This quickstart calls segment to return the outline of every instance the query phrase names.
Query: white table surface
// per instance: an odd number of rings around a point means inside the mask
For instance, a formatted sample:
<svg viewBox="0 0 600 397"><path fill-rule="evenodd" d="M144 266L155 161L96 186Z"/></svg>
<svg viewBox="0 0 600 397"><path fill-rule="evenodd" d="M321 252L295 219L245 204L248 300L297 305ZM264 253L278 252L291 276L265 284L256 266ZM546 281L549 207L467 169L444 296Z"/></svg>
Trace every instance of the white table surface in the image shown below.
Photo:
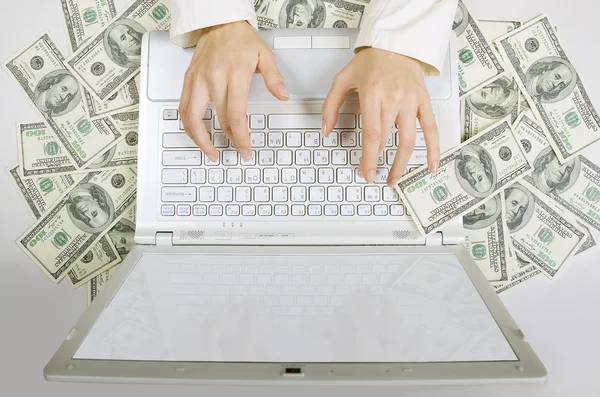
<svg viewBox="0 0 600 397"><path fill-rule="evenodd" d="M42 369L86 307L86 288L73 291L67 281L55 287L14 242L33 222L6 173L0 174L1 204L0 209L0 365L0 394L8 396L123 396L133 393L145 396L232 396L242 394L253 396L362 396L373 393L378 396L556 396L577 397L600 396L600 312L597 307L600 302L600 248L571 260L554 283L540 276L500 296L549 371L549 381L542 385L517 385L465 387L417 387L339 388L223 387L78 384L49 383L43 379ZM589 0L471 0L469 4L478 17L529 19L545 11L560 29L559 33L568 53L584 80L592 100L600 110L600 79L597 74L600 56L596 39L600 37L600 2ZM64 50L67 44L59 0L3 0L3 22L0 26L0 61L5 60L45 30L51 31ZM2 139L0 146L0 166L3 170L17 161L15 122L36 122L39 118L7 74L2 71L0 75L0 132ZM600 163L600 145L586 154ZM118 8L127 0L116 0Z"/></svg>

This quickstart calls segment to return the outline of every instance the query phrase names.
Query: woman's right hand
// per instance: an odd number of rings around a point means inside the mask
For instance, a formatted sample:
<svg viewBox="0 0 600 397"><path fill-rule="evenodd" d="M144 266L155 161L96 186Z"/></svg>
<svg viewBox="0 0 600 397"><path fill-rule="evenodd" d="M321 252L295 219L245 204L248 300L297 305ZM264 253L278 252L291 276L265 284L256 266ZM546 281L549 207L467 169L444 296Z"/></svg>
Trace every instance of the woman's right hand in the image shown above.
<svg viewBox="0 0 600 397"><path fill-rule="evenodd" d="M209 101L214 101L220 125L225 133L245 160L250 159L252 154L246 115L249 89L253 74L258 71L262 74L268 90L281 101L289 99L289 95L276 62L276 58L257 31L245 20L203 29L191 62L186 72L179 108L185 131L207 156L213 161L217 161L218 153L207 132L203 119Z"/></svg>

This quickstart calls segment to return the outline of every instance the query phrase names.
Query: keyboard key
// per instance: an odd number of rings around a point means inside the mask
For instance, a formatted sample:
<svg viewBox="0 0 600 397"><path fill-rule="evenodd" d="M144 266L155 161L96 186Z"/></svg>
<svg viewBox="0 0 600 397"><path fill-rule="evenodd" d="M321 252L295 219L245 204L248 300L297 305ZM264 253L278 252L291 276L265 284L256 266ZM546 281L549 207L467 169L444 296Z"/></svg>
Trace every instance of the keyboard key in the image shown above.
<svg viewBox="0 0 600 397"><path fill-rule="evenodd" d="M211 120L212 118L212 110L210 109L206 109L205 113L203 117L203 120Z"/></svg>
<svg viewBox="0 0 600 397"><path fill-rule="evenodd" d="M350 186L346 187L346 201L351 202L358 202L362 201L362 188L358 186Z"/></svg>
<svg viewBox="0 0 600 397"><path fill-rule="evenodd" d="M312 184L316 182L316 172L314 168L304 168L300 169L300 183L307 184Z"/></svg>
<svg viewBox="0 0 600 397"><path fill-rule="evenodd" d="M324 212L325 216L337 216L338 214L338 206L336 205L329 204L324 206Z"/></svg>
<svg viewBox="0 0 600 397"><path fill-rule="evenodd" d="M408 164L413 165L422 165L426 163L427 161L427 151L425 150L415 150L411 156L409 160Z"/></svg>
<svg viewBox="0 0 600 397"><path fill-rule="evenodd" d="M223 206L218 204L214 204L209 206L209 210L208 211L210 216L222 216L223 214Z"/></svg>
<svg viewBox="0 0 600 397"><path fill-rule="evenodd" d="M259 204L258 209L259 216L271 216L272 214L272 206L270 205L260 205Z"/></svg>
<svg viewBox="0 0 600 397"><path fill-rule="evenodd" d="M273 202L287 202L288 200L288 188L284 186L275 186L277 187L273 187L273 192L272 190L273 198Z"/></svg>
<svg viewBox="0 0 600 397"><path fill-rule="evenodd" d="M397 202L399 201L399 197L397 192L393 189L387 186L383 186L383 201L386 202Z"/></svg>
<svg viewBox="0 0 600 397"><path fill-rule="evenodd" d="M208 156L205 156L205 166L216 166L220 165L220 157L221 153L219 152L217 152L217 160L213 162Z"/></svg>
<svg viewBox="0 0 600 397"><path fill-rule="evenodd" d="M389 173L389 169L387 168L379 168L376 170L376 174L374 179L374 183L386 183Z"/></svg>
<svg viewBox="0 0 600 397"><path fill-rule="evenodd" d="M217 117L216 113L213 119L214 125L214 129L217 130L222 130L221 126L218 119L218 115Z"/></svg>
<svg viewBox="0 0 600 397"><path fill-rule="evenodd" d="M202 168L203 169L192 169L191 172L191 183L194 184L202 184L206 183L206 170Z"/></svg>
<svg viewBox="0 0 600 397"><path fill-rule="evenodd" d="M216 169L209 169L208 174L208 179L210 184L223 184L224 182L224 170L220 168Z"/></svg>
<svg viewBox="0 0 600 397"><path fill-rule="evenodd" d="M334 183L334 169L330 168L319 168L318 180L320 184L329 184Z"/></svg>
<svg viewBox="0 0 600 397"><path fill-rule="evenodd" d="M329 151L327 150L315 150L313 153L313 160L315 165L328 165L329 163Z"/></svg>
<svg viewBox="0 0 600 397"><path fill-rule="evenodd" d="M422 132L417 131L416 138L416 147L426 147L426 143L424 135Z"/></svg>
<svg viewBox="0 0 600 397"><path fill-rule="evenodd" d="M268 135L268 146L274 148L278 148L283 147L284 142L283 141L283 133L281 132L270 132Z"/></svg>
<svg viewBox="0 0 600 397"><path fill-rule="evenodd" d="M251 129L256 129L260 130L265 129L265 117L264 115L252 114L254 115L250 115L249 120Z"/></svg>
<svg viewBox="0 0 600 397"><path fill-rule="evenodd" d="M330 202L342 202L343 200L343 187L339 186L329 186L327 189L327 200Z"/></svg>
<svg viewBox="0 0 600 397"><path fill-rule="evenodd" d="M285 184L295 184L297 181L297 170L294 168L283 168L281 172L281 182Z"/></svg>
<svg viewBox="0 0 600 397"><path fill-rule="evenodd" d="M199 201L202 202L214 202L215 200L215 191L214 187L210 186L206 187L200 187L199 190Z"/></svg>
<svg viewBox="0 0 600 397"><path fill-rule="evenodd" d="M192 211L193 209L193 215L196 216L206 216L207 214L207 209L206 205L200 204L196 205L194 205Z"/></svg>
<svg viewBox="0 0 600 397"><path fill-rule="evenodd" d="M189 205L178 205L177 208L177 215L180 216L189 216L191 213L191 206Z"/></svg>
<svg viewBox="0 0 600 397"><path fill-rule="evenodd" d="M242 182L242 170L238 168L230 168L232 169L227 169L227 183L230 184L241 184Z"/></svg>
<svg viewBox="0 0 600 397"><path fill-rule="evenodd" d="M163 136L163 148L197 148L197 146L191 138L187 134L183 133L164 133Z"/></svg>
<svg viewBox="0 0 600 397"><path fill-rule="evenodd" d="M295 216L304 216L306 211L306 209L305 205L300 205L296 204L298 205L292 205L292 215Z"/></svg>
<svg viewBox="0 0 600 397"><path fill-rule="evenodd" d="M242 206L242 215L245 216L255 216L256 214L256 206L251 204L247 204ZM252 278L250 282L254 281L252 280Z"/></svg>
<svg viewBox="0 0 600 397"><path fill-rule="evenodd" d="M338 147L339 143L339 133L336 131L332 131L328 136L324 136L322 139L322 143L323 147Z"/></svg>
<svg viewBox="0 0 600 397"><path fill-rule="evenodd" d="M269 129L313 129L320 130L322 127L322 114L318 113L312 114L272 114L268 116L268 123ZM339 114L337 123L333 128L340 129L356 129L356 116L353 114Z"/></svg>
<svg viewBox="0 0 600 397"><path fill-rule="evenodd" d="M291 150L279 150L281 151L277 151L277 165L289 166L293 164L293 160L292 157L293 155Z"/></svg>
<svg viewBox="0 0 600 397"><path fill-rule="evenodd" d="M265 134L262 132L253 132L251 133L250 134L250 138L251 146L254 148L264 148L265 146Z"/></svg>
<svg viewBox="0 0 600 397"><path fill-rule="evenodd" d="M356 147L357 145L357 136L355 132L342 132L341 135L341 146L344 147Z"/></svg>
<svg viewBox="0 0 600 397"><path fill-rule="evenodd" d="M250 202L251 200L251 188L247 186L240 186L235 188L235 201L240 202Z"/></svg>
<svg viewBox="0 0 600 397"><path fill-rule="evenodd" d="M394 142L395 138L393 133L390 133L387 141L385 146L388 147L392 147L394 146Z"/></svg>
<svg viewBox="0 0 600 397"><path fill-rule="evenodd" d="M350 168L338 168L337 171L337 183L342 184L348 184L352 183L353 177L353 170Z"/></svg>
<svg viewBox="0 0 600 397"><path fill-rule="evenodd" d="M355 209L354 205L349 204L345 204L340 206L340 214L343 216L353 216L355 211Z"/></svg>
<svg viewBox="0 0 600 397"><path fill-rule="evenodd" d="M364 178L360 176L358 167L355 171L355 183L362 184L367 184L367 182Z"/></svg>
<svg viewBox="0 0 600 397"><path fill-rule="evenodd" d="M245 160L242 158L241 157L240 164L243 166L255 166L256 164L256 151L253 150L251 153L251 158L247 160Z"/></svg>
<svg viewBox="0 0 600 397"><path fill-rule="evenodd" d="M229 186L221 186L217 188L217 201L222 203L225 202L233 202L233 188Z"/></svg>
<svg viewBox="0 0 600 397"><path fill-rule="evenodd" d="M260 183L261 179L261 170L257 168L249 168L245 170L245 183L248 184L256 184Z"/></svg>
<svg viewBox="0 0 600 397"><path fill-rule="evenodd" d="M396 150L393 150L391 149L386 151L387 164L391 166L392 165L394 164L396 154Z"/></svg>
<svg viewBox="0 0 600 397"><path fill-rule="evenodd" d="M162 155L162 164L165 166L197 166L201 165L201 161L202 153L199 151L164 151Z"/></svg>
<svg viewBox="0 0 600 397"><path fill-rule="evenodd" d="M305 202L306 200L306 188L303 186L295 186L291 187L291 201L294 202Z"/></svg>
<svg viewBox="0 0 600 397"><path fill-rule="evenodd" d="M393 205L390 205L390 215L395 216L400 216L404 215L404 209L403 205L397 204Z"/></svg>
<svg viewBox="0 0 600 397"><path fill-rule="evenodd" d="M351 150L350 155L350 164L353 165L359 165L362 158L362 150Z"/></svg>
<svg viewBox="0 0 600 397"><path fill-rule="evenodd" d="M178 111L174 109L164 109L163 112L163 120L177 120L178 118Z"/></svg>
<svg viewBox="0 0 600 397"><path fill-rule="evenodd" d="M287 205L283 205L279 204L281 205L275 205L275 216L286 216L288 215L289 209Z"/></svg>
<svg viewBox="0 0 600 397"><path fill-rule="evenodd" d="M335 165L347 165L348 163L348 152L345 150L333 150L332 153L332 164Z"/></svg>
<svg viewBox="0 0 600 397"><path fill-rule="evenodd" d="M230 142L225 133L217 132L216 132L212 134L213 136L213 145L217 148L226 148L228 147Z"/></svg>
<svg viewBox="0 0 600 397"><path fill-rule="evenodd" d="M321 142L321 133L317 131L310 131L305 133L305 147L319 147Z"/></svg>
<svg viewBox="0 0 600 397"><path fill-rule="evenodd" d="M163 187L161 191L162 193L162 202L192 202L196 201L196 188L192 187Z"/></svg>
<svg viewBox="0 0 600 397"><path fill-rule="evenodd" d="M164 216L173 216L175 213L175 206L173 205L162 205L161 208L161 215Z"/></svg>
<svg viewBox="0 0 600 397"><path fill-rule="evenodd" d="M370 216L372 213L372 209L371 205L363 204L357 206L357 214L360 216Z"/></svg>
<svg viewBox="0 0 600 397"><path fill-rule="evenodd" d="M235 151L231 150L227 150L222 152L222 161L224 166L236 166L238 163L238 153Z"/></svg>
<svg viewBox="0 0 600 397"><path fill-rule="evenodd" d="M229 216L239 216L240 214L240 206L235 204L231 204L226 206L226 215Z"/></svg>
<svg viewBox="0 0 600 397"><path fill-rule="evenodd" d="M263 171L263 182L267 184L277 184L279 181L279 170L275 168L265 168Z"/></svg>
<svg viewBox="0 0 600 397"><path fill-rule="evenodd" d="M313 204L308 206L308 215L311 216L320 216L322 213L322 206L320 205Z"/></svg>
<svg viewBox="0 0 600 397"><path fill-rule="evenodd" d="M309 189L309 201L314 202L324 202L325 200L325 188L321 186L311 186Z"/></svg>
<svg viewBox="0 0 600 397"><path fill-rule="evenodd" d="M377 216L387 216L388 212L388 206L384 204L378 204L374 206L374 215Z"/></svg>
<svg viewBox="0 0 600 397"><path fill-rule="evenodd" d="M259 165L265 166L274 165L274 160L275 156L273 150L260 150L259 152L258 150L259 156Z"/></svg>
<svg viewBox="0 0 600 397"><path fill-rule="evenodd" d="M259 187L254 187L254 201L259 202L269 202L270 200L269 187L257 186Z"/></svg>
<svg viewBox="0 0 600 397"><path fill-rule="evenodd" d="M302 133L300 132L294 131L296 132L287 132L286 137L286 143L287 147L301 147L302 145Z"/></svg>
<svg viewBox="0 0 600 397"><path fill-rule="evenodd" d="M369 202L378 202L380 198L380 187L376 186L368 186L366 187L365 188L364 197L364 201Z"/></svg>
<svg viewBox="0 0 600 397"><path fill-rule="evenodd" d="M310 165L311 163L311 152L308 150L296 150L295 155L296 165Z"/></svg>
<svg viewBox="0 0 600 397"><path fill-rule="evenodd" d="M360 129L364 128L362 126L362 114L359 114L358 117L358 121L359 127Z"/></svg>
<svg viewBox="0 0 600 397"><path fill-rule="evenodd" d="M188 169L162 169L162 184L187 184L188 180Z"/></svg>

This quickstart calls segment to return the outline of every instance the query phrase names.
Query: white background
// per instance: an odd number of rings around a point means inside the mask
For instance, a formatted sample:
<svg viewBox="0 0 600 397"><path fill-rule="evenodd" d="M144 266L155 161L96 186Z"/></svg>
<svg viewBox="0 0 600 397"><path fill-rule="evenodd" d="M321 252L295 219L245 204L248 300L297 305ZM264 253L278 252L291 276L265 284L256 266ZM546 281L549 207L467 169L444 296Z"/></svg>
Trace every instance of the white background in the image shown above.
<svg viewBox="0 0 600 397"><path fill-rule="evenodd" d="M67 281L55 286L18 247L14 242L33 222L6 173L0 173L0 230L0 391L5 396L120 396L134 394L146 396L236 396L241 394L252 396L362 396L370 394L380 396L558 396L577 397L600 396L600 310L600 279L599 248L571 260L553 283L540 276L500 296L548 370L550 379L544 385L456 387L381 387L374 389L352 387L342 388L266 388L171 386L95 385L47 383L42 376L42 370L69 330L86 308L86 293L84 288L73 291ZM560 36L571 59L580 72L593 102L600 109L599 47L600 29L600 2L589 0L470 0L475 16L528 20L544 11L560 29ZM0 27L0 61L4 61L47 29L66 51L67 43L59 0L2 0L3 18ZM15 123L41 120L14 83L3 70L0 74L0 167L4 169L17 162ZM600 145L586 154L600 164ZM126 0L116 0L117 7L123 6Z"/></svg>

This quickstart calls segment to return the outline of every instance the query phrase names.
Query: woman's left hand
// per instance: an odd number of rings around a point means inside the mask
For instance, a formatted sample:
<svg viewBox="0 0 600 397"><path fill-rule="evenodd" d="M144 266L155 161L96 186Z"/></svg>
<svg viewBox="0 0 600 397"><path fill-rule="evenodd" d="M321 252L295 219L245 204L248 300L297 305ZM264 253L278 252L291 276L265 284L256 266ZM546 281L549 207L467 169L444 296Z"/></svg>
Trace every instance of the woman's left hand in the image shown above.
<svg viewBox="0 0 600 397"><path fill-rule="evenodd" d="M414 150L416 139L416 119L418 118L425 137L429 169L432 173L436 173L439 167L440 151L438 130L432 108L431 101L425 83L425 75L420 63L415 59L391 52L372 48L366 48L359 52L347 66L336 75L329 93L323 106L323 134L328 135L337 123L338 113L349 92L358 91L362 118L362 159L358 171L370 184L374 180L378 164L378 158L385 146L394 123L398 126L399 139L397 152L387 180L388 185L393 187L405 172L409 160Z"/></svg>

